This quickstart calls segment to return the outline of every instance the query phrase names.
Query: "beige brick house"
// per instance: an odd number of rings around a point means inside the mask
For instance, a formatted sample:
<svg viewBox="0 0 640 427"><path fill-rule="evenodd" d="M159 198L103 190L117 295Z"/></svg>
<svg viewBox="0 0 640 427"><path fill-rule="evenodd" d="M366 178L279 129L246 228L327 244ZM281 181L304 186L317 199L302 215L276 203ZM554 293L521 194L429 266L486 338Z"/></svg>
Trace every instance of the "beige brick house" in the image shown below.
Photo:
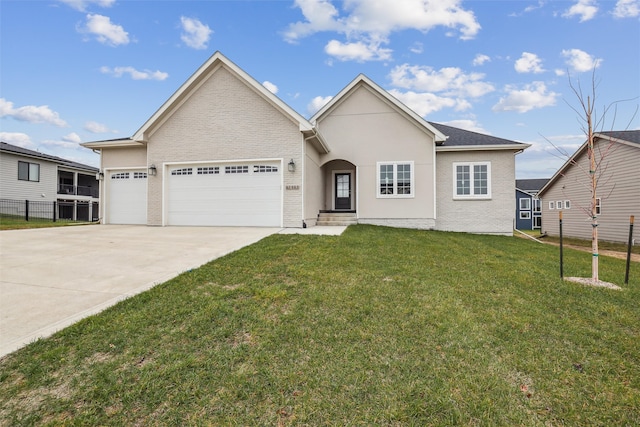
<svg viewBox="0 0 640 427"><path fill-rule="evenodd" d="M84 143L85 147L101 151L102 219L104 223L158 225L308 227L332 221L332 215L339 214L342 221L394 226L496 234L511 234L514 220L512 202L515 185L515 156L529 145L427 122L362 74L355 79L308 121L222 54L216 53L191 76L131 138Z"/></svg>

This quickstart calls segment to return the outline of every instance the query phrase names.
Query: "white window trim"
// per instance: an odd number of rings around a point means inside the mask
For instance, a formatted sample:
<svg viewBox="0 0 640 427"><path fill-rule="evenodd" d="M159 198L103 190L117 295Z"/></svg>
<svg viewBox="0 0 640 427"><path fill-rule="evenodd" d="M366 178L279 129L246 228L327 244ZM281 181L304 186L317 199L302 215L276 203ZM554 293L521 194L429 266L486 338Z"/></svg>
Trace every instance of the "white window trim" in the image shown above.
<svg viewBox="0 0 640 427"><path fill-rule="evenodd" d="M520 211L519 213L519 217L520 219L529 220L531 219L531 212L529 211Z"/></svg>
<svg viewBox="0 0 640 427"><path fill-rule="evenodd" d="M556 202L556 209L561 210L563 209L563 201L560 200Z"/></svg>
<svg viewBox="0 0 640 427"><path fill-rule="evenodd" d="M519 198L519 210L524 211L531 211L531 199L526 197L522 198ZM523 207L523 202L527 202L524 204L527 206Z"/></svg>
<svg viewBox="0 0 640 427"><path fill-rule="evenodd" d="M548 205L549 209L550 210L554 210L555 208L555 202L553 201L549 201Z"/></svg>
<svg viewBox="0 0 640 427"><path fill-rule="evenodd" d="M570 209L571 207L571 201L569 200L565 200L564 203L564 209Z"/></svg>
<svg viewBox="0 0 640 427"><path fill-rule="evenodd" d="M453 200L487 200L492 198L491 173L491 162L487 161L482 162L453 162ZM470 166L471 194L469 195L457 195L457 166ZM474 179L473 174L473 167L480 165L487 165L487 194L474 194L475 188L473 184Z"/></svg>
<svg viewBox="0 0 640 427"><path fill-rule="evenodd" d="M414 198L416 190L415 185L415 170L414 161L384 161L376 163L376 198ZM393 176L394 194L380 194L380 165L393 165ZM406 165L410 165L410 176L411 194L397 194L397 186L398 182L397 175L397 165Z"/></svg>

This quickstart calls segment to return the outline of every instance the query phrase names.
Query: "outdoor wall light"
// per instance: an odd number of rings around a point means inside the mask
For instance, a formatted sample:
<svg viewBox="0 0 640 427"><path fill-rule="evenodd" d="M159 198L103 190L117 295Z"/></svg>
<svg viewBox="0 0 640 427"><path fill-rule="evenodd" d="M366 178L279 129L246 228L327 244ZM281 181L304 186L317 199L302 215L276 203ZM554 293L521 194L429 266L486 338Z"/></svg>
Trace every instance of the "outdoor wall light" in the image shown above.
<svg viewBox="0 0 640 427"><path fill-rule="evenodd" d="M96 178L99 180L103 180L104 178L104 172L101 171L97 173Z"/></svg>
<svg viewBox="0 0 640 427"><path fill-rule="evenodd" d="M288 164L288 171L291 172L295 172L296 166L296 165L293 159L291 159Z"/></svg>
<svg viewBox="0 0 640 427"><path fill-rule="evenodd" d="M153 164L151 164L148 169L148 172L150 176L155 176L157 173L157 169L155 165Z"/></svg>

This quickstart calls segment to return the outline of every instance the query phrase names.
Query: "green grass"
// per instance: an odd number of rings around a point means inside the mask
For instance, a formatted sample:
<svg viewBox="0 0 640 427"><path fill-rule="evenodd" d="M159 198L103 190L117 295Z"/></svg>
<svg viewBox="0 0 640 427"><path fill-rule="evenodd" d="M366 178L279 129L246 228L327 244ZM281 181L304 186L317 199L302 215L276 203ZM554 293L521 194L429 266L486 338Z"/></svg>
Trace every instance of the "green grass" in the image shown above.
<svg viewBox="0 0 640 427"><path fill-rule="evenodd" d="M628 249L627 243L621 243L599 240L598 245L600 250L608 250L626 253ZM521 232L538 239L544 242L559 243L559 237L557 236L544 235L540 234L540 230L521 230ZM563 244L567 245L571 245L588 248L591 248L592 240L587 240L575 238L571 238L563 237ZM631 249L632 253L640 254L640 245L635 244ZM636 235L637 231L633 234Z"/></svg>
<svg viewBox="0 0 640 427"><path fill-rule="evenodd" d="M352 226L341 237L276 235L178 277L0 360L0 420L2 425L289 425L293 426L402 425L542 426L547 425L640 425L640 263L632 263L630 284L623 285L624 260L601 257L601 279L624 286L622 291L588 287L559 280L557 248L518 238ZM565 253L565 275L589 276L590 256L569 249Z"/></svg>
<svg viewBox="0 0 640 427"><path fill-rule="evenodd" d="M82 222L60 219L54 222L50 219L38 218L34 217L27 221L21 216L0 214L0 230L28 229L33 228L40 228L57 227L84 224L92 224L89 222Z"/></svg>

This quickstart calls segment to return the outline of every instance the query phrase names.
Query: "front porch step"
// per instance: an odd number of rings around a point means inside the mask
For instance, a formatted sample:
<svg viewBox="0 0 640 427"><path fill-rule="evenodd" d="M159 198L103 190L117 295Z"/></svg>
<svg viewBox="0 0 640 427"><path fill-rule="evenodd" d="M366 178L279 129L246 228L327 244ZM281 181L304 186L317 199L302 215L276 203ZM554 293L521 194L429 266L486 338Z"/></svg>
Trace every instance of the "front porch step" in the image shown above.
<svg viewBox="0 0 640 427"><path fill-rule="evenodd" d="M357 224L357 218L355 212L320 212L316 224L318 226L344 226L353 225Z"/></svg>

